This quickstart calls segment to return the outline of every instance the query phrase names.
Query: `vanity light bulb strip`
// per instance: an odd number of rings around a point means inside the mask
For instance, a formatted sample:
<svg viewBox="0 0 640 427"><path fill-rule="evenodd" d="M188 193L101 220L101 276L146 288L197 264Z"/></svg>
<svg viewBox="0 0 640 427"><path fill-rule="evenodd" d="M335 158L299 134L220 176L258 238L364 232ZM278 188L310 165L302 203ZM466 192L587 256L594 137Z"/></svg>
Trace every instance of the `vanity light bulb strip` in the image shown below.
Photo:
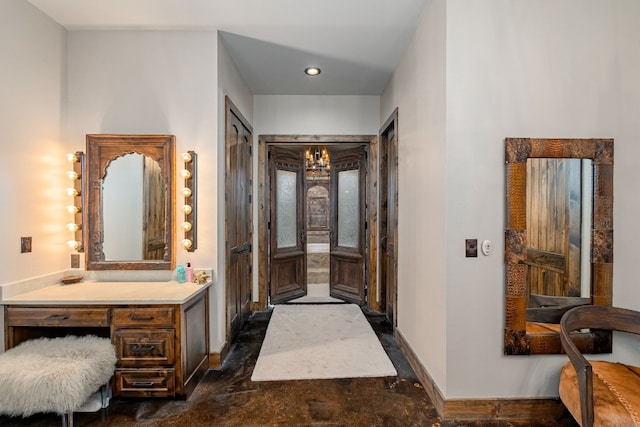
<svg viewBox="0 0 640 427"><path fill-rule="evenodd" d="M73 239L66 242L70 249L80 252L84 252L83 226L83 208L84 204L83 183L83 179L85 172L85 156L83 152L67 153L67 159L71 164L73 170L67 171L67 177L72 180L72 185L66 191L68 195L73 201L72 205L67 206L67 210L73 217L73 222L66 225L68 231L73 232Z"/></svg>
<svg viewBox="0 0 640 427"><path fill-rule="evenodd" d="M197 247L197 158L197 154L193 151L189 151L182 154L182 159L184 162L184 168L181 175L184 180L184 187L182 191L184 198L184 204L182 209L184 214L183 231L184 229L184 238L181 245L189 252L193 252Z"/></svg>

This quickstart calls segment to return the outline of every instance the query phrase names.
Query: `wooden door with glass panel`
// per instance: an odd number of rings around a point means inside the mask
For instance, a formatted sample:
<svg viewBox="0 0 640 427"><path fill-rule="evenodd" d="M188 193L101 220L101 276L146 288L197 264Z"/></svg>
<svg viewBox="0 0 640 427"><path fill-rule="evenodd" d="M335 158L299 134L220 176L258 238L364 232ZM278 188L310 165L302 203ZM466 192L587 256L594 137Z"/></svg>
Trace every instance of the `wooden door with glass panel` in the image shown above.
<svg viewBox="0 0 640 427"><path fill-rule="evenodd" d="M303 151L291 150L272 145L269 150L270 190L270 269L270 298L272 304L282 303L306 295L307 290L306 277L306 258L305 201L304 197L305 175L305 160Z"/></svg>
<svg viewBox="0 0 640 427"><path fill-rule="evenodd" d="M334 152L332 156L330 204L331 208L330 247L330 295L357 304L365 304L365 180L366 176L365 167L365 151L363 146Z"/></svg>

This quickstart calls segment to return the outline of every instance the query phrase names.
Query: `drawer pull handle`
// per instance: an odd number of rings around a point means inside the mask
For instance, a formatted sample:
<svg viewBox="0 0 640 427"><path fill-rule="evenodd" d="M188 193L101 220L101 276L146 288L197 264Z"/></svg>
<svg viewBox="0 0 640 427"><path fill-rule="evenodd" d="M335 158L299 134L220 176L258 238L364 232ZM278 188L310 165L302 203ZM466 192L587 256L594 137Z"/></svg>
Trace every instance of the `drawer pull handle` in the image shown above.
<svg viewBox="0 0 640 427"><path fill-rule="evenodd" d="M155 349L155 345L140 345L134 344L132 347L132 351L137 352L150 352L154 350Z"/></svg>
<svg viewBox="0 0 640 427"><path fill-rule="evenodd" d="M131 383L133 387L150 387L154 385L154 382L139 382L135 381Z"/></svg>
<svg viewBox="0 0 640 427"><path fill-rule="evenodd" d="M143 321L150 321L154 319L154 316L141 316L134 314L132 314L131 318L132 320Z"/></svg>
<svg viewBox="0 0 640 427"><path fill-rule="evenodd" d="M65 315L50 315L44 320L68 320L69 317Z"/></svg>

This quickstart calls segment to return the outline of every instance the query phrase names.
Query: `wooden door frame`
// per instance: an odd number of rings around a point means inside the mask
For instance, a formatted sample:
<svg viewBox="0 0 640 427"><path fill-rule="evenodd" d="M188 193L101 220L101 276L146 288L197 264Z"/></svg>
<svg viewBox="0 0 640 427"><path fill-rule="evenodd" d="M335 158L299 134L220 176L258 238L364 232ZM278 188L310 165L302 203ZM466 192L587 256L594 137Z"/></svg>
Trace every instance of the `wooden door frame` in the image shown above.
<svg viewBox="0 0 640 427"><path fill-rule="evenodd" d="M398 109L397 106L380 129L380 153L382 150L382 144L390 144L389 138L383 137L389 128L393 126L395 143L395 150L391 151L398 155ZM393 324L394 330L397 325L398 309L398 283L397 279L398 267L398 259L397 255L398 247L398 227L397 222L390 225L387 220L387 229L392 225L395 229L393 246L396 253L394 258L395 270L396 275L393 281L395 286L395 290L396 294L394 299L393 310ZM381 296L380 301L385 303L385 307L381 307L386 314L386 295L383 299L382 293L387 293L386 283L380 283L380 288ZM394 207L397 221L399 211L398 210L399 205L398 200L399 196L397 194L394 201ZM389 158L388 160L389 149L386 147L385 152L387 156L387 173L389 170ZM396 166L396 187L399 186L399 178L398 169ZM379 256L382 257L382 251L379 251ZM382 209L382 201L380 201L380 209ZM386 178L381 176L380 179ZM379 197L382 198L382 193ZM381 234L380 238L384 237ZM382 217L382 210L380 214Z"/></svg>
<svg viewBox="0 0 640 427"><path fill-rule="evenodd" d="M367 308L372 311L379 311L377 296L377 184L378 177L377 170L377 135L259 135L258 141L258 283L259 301L254 303L254 311L267 310L269 246L267 224L269 216L269 175L267 153L269 145L327 145L343 143L357 143L368 145L367 176L366 184L367 190L366 206L367 212L366 219L368 223L367 231L368 254L365 258L365 284L368 285Z"/></svg>
<svg viewBox="0 0 640 427"><path fill-rule="evenodd" d="M235 115L246 128L253 134L253 129L249 122L231 100L229 96L225 96L225 138L224 145L225 167L225 229L224 234L225 242L224 246L225 256L225 336L226 346L231 346L230 338L231 334L231 321L228 308L230 295L229 288L229 282L230 251L228 247L229 237L229 230L227 218L229 209L228 202L226 195L230 193L230 183L228 167L229 163L229 151L227 147L229 140L229 132L231 125L231 114ZM253 242L253 207L250 203L249 216L249 233L250 242ZM250 194L252 194L253 168L253 159L248 164L251 175L251 182L248 188ZM252 291L253 289L253 274L250 273L249 283ZM249 256L249 264L251 270L252 268L253 256ZM249 147L253 147L253 137L249 142ZM249 307L252 311L253 306Z"/></svg>

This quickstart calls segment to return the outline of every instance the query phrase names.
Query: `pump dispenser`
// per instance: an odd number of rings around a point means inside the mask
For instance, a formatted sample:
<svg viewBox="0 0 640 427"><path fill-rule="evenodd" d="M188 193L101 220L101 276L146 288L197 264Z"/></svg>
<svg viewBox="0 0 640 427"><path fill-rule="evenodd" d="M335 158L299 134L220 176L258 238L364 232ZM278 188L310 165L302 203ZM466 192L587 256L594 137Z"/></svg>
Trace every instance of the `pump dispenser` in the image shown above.
<svg viewBox="0 0 640 427"><path fill-rule="evenodd" d="M185 274L186 282L192 283L193 281L193 268L192 268L190 263L187 263L187 265L185 269Z"/></svg>

